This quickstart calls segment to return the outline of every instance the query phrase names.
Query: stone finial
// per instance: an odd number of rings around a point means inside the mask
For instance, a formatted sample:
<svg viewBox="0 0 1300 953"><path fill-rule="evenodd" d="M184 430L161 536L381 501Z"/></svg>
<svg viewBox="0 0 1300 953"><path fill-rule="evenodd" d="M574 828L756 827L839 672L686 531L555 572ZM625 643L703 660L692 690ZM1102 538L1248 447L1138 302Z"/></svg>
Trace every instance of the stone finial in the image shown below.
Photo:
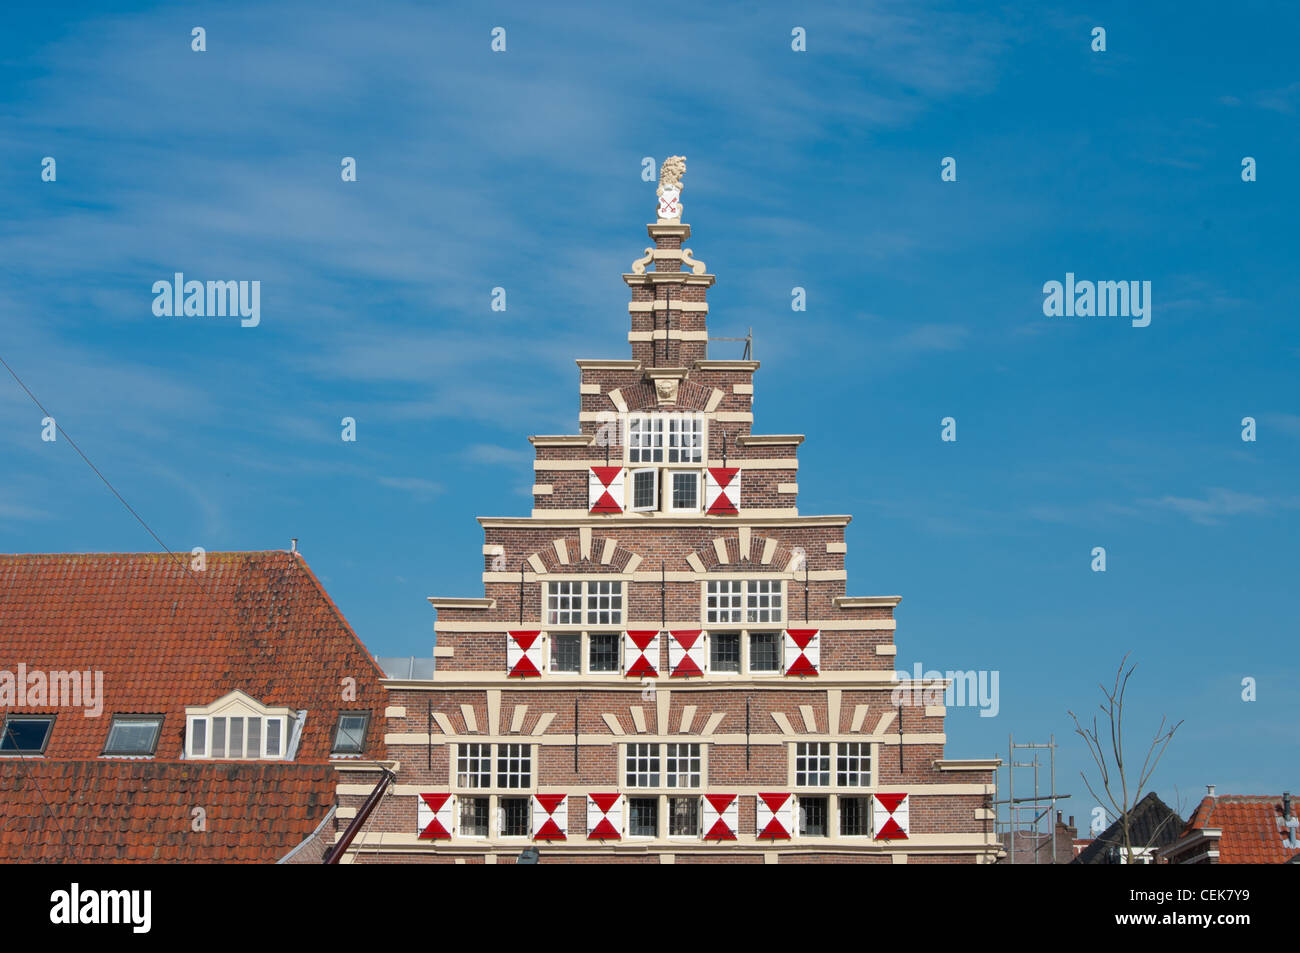
<svg viewBox="0 0 1300 953"><path fill-rule="evenodd" d="M681 178L686 172L685 156L670 156L663 161L660 168L659 186L656 193L659 198L658 211L658 219L660 223L680 221L682 213L680 197L682 187Z"/></svg>

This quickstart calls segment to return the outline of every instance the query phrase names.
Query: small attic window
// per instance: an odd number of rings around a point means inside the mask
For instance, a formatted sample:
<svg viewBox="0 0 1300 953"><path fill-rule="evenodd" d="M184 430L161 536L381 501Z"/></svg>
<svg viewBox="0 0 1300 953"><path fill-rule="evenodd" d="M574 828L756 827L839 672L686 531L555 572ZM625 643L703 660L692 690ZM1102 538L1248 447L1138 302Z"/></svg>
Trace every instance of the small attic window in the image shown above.
<svg viewBox="0 0 1300 953"><path fill-rule="evenodd" d="M345 712L340 714L337 725L331 754L335 756L346 755L359 755L363 753L369 714L368 712Z"/></svg>
<svg viewBox="0 0 1300 953"><path fill-rule="evenodd" d="M113 718L103 755L114 756L151 756L155 754L163 720L163 716L118 715Z"/></svg>
<svg viewBox="0 0 1300 953"><path fill-rule="evenodd" d="M11 755L38 755L44 752L49 740L54 720L54 715L8 715L5 720L2 733L0 733L0 754Z"/></svg>
<svg viewBox="0 0 1300 953"><path fill-rule="evenodd" d="M280 760L285 758L289 729L295 715L291 709L264 706L241 691L235 690L207 707L187 707L186 758L216 760Z"/></svg>

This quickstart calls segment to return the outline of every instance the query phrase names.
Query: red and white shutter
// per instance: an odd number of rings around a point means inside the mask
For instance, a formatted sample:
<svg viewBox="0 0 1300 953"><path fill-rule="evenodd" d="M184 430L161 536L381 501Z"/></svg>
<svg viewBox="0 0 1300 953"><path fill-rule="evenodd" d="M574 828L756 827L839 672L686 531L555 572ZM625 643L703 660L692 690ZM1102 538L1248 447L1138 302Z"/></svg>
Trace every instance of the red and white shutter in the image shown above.
<svg viewBox="0 0 1300 953"><path fill-rule="evenodd" d="M793 804L794 798L791 793L760 793L757 797L757 835L760 840L766 838L772 840L791 838L793 829Z"/></svg>
<svg viewBox="0 0 1300 953"><path fill-rule="evenodd" d="M622 513L624 509L624 468L617 466L598 466L589 468L589 513L595 514L608 513Z"/></svg>
<svg viewBox="0 0 1300 953"><path fill-rule="evenodd" d="M703 805L703 822L702 827L704 840L737 840L739 797L734 794L705 794Z"/></svg>
<svg viewBox="0 0 1300 953"><path fill-rule="evenodd" d="M417 805L417 823L420 839L450 839L453 825L453 796L449 793L421 793Z"/></svg>
<svg viewBox="0 0 1300 953"><path fill-rule="evenodd" d="M658 677L660 643L658 630L629 630L624 633L624 657L628 662L625 673L625 677Z"/></svg>
<svg viewBox="0 0 1300 953"><path fill-rule="evenodd" d="M784 631L784 670L786 675L818 675L820 666L820 635L818 629L789 629Z"/></svg>
<svg viewBox="0 0 1300 953"><path fill-rule="evenodd" d="M905 794L886 794L878 793L874 795L875 803L873 814L873 824L875 839L907 839L909 835L909 796Z"/></svg>
<svg viewBox="0 0 1300 953"><path fill-rule="evenodd" d="M599 840L621 840L622 820L622 795L617 793L610 794L587 794L587 838Z"/></svg>
<svg viewBox="0 0 1300 953"><path fill-rule="evenodd" d="M542 655L541 631L509 631L507 635L507 669L509 677L519 677L540 676L543 661Z"/></svg>
<svg viewBox="0 0 1300 953"><path fill-rule="evenodd" d="M533 808L533 840L567 840L567 816L568 796L563 794L537 794L532 796Z"/></svg>
<svg viewBox="0 0 1300 953"><path fill-rule="evenodd" d="M740 469L735 467L709 467L706 473L706 492L705 507L706 515L738 515L740 502L741 484Z"/></svg>
<svg viewBox="0 0 1300 953"><path fill-rule="evenodd" d="M680 630L669 632L669 661L670 677L702 676L705 662L702 630Z"/></svg>

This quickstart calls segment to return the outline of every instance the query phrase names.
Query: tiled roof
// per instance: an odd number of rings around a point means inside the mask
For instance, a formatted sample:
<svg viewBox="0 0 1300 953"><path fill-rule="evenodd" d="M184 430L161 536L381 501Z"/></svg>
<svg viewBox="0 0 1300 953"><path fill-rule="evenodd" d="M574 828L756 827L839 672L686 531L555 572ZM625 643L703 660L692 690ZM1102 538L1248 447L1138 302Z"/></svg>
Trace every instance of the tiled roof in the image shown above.
<svg viewBox="0 0 1300 953"><path fill-rule="evenodd" d="M328 812L334 797L334 770L327 766L263 762L44 761L8 762L0 773L0 858L7 862L274 862L310 836ZM194 830L201 818L203 830Z"/></svg>
<svg viewBox="0 0 1300 953"><path fill-rule="evenodd" d="M1281 796L1219 795L1204 797L1189 820L1183 833L1185 837L1205 829L1219 829L1223 831L1218 846L1220 863L1244 863L1265 864L1286 863L1298 852L1294 849L1285 847L1279 821L1284 816Z"/></svg>
<svg viewBox="0 0 1300 953"><path fill-rule="evenodd" d="M107 859L272 860L308 836L332 804L336 773L327 766L339 711L371 711L364 757L383 758L382 673L300 555L278 552L206 553L206 568L198 573L165 554L0 555L0 670L103 672L103 711L91 718L83 707L26 706L13 713L58 712L44 757L0 757L0 851L0 861L30 857L33 823L41 824L42 851L59 851L58 833L40 796L42 789L63 828L86 838L81 849ZM182 760L186 706L206 706L237 688L266 706L308 711L294 762L218 763ZM162 714L163 727L155 758L143 760L101 759L113 714ZM208 810L210 835L205 841L188 830L193 806ZM355 698L345 698L346 679L355 680ZM213 824L214 812L229 823Z"/></svg>
<svg viewBox="0 0 1300 953"><path fill-rule="evenodd" d="M59 711L46 754L48 758L97 758L103 751L112 714L163 714L164 722L156 756L160 761L181 757L185 706L206 705L237 688L265 705L308 710L297 761L327 761L338 711L351 709L378 711L381 707L380 670L300 556L278 552L207 553L205 571L195 573L164 554L0 555L0 668L14 672L20 662L30 671L103 670L104 711L100 718L88 718L78 708L28 707L23 712ZM370 719L367 749L374 753L381 743L382 718ZM343 700L343 678L356 679L356 702Z"/></svg>

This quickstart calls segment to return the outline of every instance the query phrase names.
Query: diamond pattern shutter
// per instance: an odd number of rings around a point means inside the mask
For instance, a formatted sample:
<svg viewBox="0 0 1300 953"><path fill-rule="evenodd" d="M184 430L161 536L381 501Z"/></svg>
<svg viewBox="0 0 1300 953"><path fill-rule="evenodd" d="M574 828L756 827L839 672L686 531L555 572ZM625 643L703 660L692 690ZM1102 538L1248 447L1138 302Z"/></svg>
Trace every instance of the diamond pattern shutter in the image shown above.
<svg viewBox="0 0 1300 953"><path fill-rule="evenodd" d="M738 813L739 797L734 794L705 794L703 800L702 827L704 840L736 840L736 833L738 826Z"/></svg>
<svg viewBox="0 0 1300 953"><path fill-rule="evenodd" d="M595 514L606 513L622 513L624 509L624 468L615 466L598 466L589 468L589 513Z"/></svg>
<svg viewBox="0 0 1300 953"><path fill-rule="evenodd" d="M741 477L739 468L731 467L709 467L706 473L706 492L705 509L707 515L738 515L741 489Z"/></svg>
<svg viewBox="0 0 1300 953"><path fill-rule="evenodd" d="M624 633L624 656L628 662L625 677L658 677L658 669L660 653L659 630L629 630Z"/></svg>
<svg viewBox="0 0 1300 953"><path fill-rule="evenodd" d="M874 795L873 827L875 839L907 839L909 835L909 795L900 793L888 794L878 793Z"/></svg>
<svg viewBox="0 0 1300 953"><path fill-rule="evenodd" d="M589 793L587 797L587 836L589 840L621 840L622 820L622 795L617 793L607 794L599 794Z"/></svg>
<svg viewBox="0 0 1300 953"><path fill-rule="evenodd" d="M757 835L760 840L766 838L771 840L790 839L793 828L793 795L789 793L760 793L757 798Z"/></svg>
<svg viewBox="0 0 1300 953"><path fill-rule="evenodd" d="M420 839L450 839L453 822L453 796L449 793L422 793L417 804L417 823Z"/></svg>
<svg viewBox="0 0 1300 953"><path fill-rule="evenodd" d="M567 813L568 797L563 794L533 794L533 840L567 840Z"/></svg>
<svg viewBox="0 0 1300 953"><path fill-rule="evenodd" d="M540 631L512 631L507 633L507 671L509 677L519 677L540 676L542 664L542 648Z"/></svg>
<svg viewBox="0 0 1300 953"><path fill-rule="evenodd" d="M705 662L702 630L680 630L669 632L669 663L670 677L702 676Z"/></svg>
<svg viewBox="0 0 1300 953"><path fill-rule="evenodd" d="M818 629L796 629L784 631L784 670L786 675L818 675L820 666L820 635Z"/></svg>

